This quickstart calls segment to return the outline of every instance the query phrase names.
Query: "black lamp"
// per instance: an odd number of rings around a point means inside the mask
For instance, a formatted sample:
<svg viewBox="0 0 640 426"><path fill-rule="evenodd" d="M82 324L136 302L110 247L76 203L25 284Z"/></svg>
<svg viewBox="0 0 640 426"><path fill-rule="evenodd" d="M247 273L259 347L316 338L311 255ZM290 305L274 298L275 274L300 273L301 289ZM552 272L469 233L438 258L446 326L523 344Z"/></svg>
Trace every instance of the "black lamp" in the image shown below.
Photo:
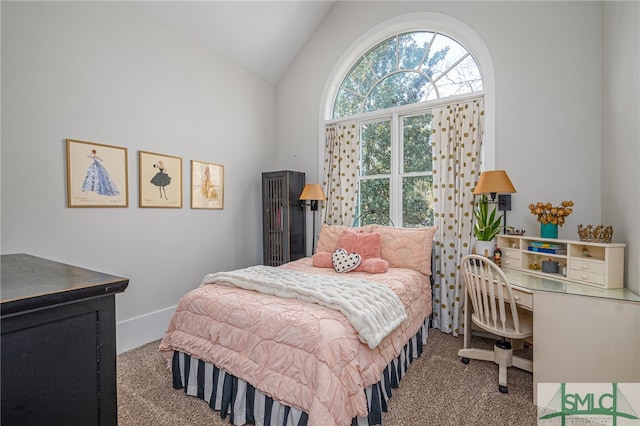
<svg viewBox="0 0 640 426"><path fill-rule="evenodd" d="M312 213L313 217L312 240L312 255L315 250L315 224L316 212L318 209L318 201L321 200L323 201L327 199L320 184L306 184L299 198L302 202L303 200L302 206L310 206ZM305 203L305 201L309 200L309 203Z"/></svg>

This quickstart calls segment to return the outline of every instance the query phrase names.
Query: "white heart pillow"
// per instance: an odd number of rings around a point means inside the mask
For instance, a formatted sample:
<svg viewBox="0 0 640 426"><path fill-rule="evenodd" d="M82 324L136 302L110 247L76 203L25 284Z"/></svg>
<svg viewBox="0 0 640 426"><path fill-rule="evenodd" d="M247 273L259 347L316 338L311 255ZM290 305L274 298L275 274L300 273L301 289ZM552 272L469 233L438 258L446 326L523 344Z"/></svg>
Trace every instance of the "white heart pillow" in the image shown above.
<svg viewBox="0 0 640 426"><path fill-rule="evenodd" d="M345 273L357 269L361 262L362 261L361 256L357 253L346 253L348 252L340 247L333 252L332 256L332 260L333 266L336 272L341 273Z"/></svg>

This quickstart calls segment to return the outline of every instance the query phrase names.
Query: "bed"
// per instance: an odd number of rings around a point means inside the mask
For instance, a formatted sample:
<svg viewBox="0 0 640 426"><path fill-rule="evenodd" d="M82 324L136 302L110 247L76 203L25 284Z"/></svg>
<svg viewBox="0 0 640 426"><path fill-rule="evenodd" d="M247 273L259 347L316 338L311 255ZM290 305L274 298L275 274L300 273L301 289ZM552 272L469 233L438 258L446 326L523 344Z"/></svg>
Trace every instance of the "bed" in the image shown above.
<svg viewBox="0 0 640 426"><path fill-rule="evenodd" d="M400 228L378 225L355 228L322 224L316 252L312 257L297 260L275 268L261 265L232 271L209 274L203 278L201 285L180 300L159 349L173 375L173 386L208 402L209 406L233 424L329 426L381 424L392 390L407 371L409 364L420 355L427 340L429 320L432 309L430 277L432 245L435 228Z"/></svg>

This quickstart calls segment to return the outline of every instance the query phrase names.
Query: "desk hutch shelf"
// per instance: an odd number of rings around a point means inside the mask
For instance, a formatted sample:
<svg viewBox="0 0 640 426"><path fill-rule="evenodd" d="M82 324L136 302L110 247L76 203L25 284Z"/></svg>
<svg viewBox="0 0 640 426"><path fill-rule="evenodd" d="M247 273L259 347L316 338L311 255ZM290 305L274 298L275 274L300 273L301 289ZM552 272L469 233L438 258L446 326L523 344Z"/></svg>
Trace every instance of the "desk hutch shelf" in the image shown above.
<svg viewBox="0 0 640 426"><path fill-rule="evenodd" d="M624 287L624 253L625 245L617 243L604 243L519 236L513 235L498 235L497 240L497 246L502 252L502 267L525 271L532 274L562 279L604 289L614 289ZM542 262L548 260L559 262L559 273L546 273L540 269ZM562 270L566 270L566 276L562 275Z"/></svg>

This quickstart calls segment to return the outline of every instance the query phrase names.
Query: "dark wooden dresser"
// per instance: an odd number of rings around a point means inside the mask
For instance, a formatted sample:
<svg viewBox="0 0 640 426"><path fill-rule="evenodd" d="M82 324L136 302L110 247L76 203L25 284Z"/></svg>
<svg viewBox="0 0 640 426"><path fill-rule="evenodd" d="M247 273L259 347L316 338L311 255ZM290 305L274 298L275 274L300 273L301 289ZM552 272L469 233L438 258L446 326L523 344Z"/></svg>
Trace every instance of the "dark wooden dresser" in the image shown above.
<svg viewBox="0 0 640 426"><path fill-rule="evenodd" d="M0 359L1 402L0 409L2 425L117 425L116 339L115 322L115 294L124 291L129 283L127 279L56 262L25 254L1 255L0 312L1 318Z"/></svg>

